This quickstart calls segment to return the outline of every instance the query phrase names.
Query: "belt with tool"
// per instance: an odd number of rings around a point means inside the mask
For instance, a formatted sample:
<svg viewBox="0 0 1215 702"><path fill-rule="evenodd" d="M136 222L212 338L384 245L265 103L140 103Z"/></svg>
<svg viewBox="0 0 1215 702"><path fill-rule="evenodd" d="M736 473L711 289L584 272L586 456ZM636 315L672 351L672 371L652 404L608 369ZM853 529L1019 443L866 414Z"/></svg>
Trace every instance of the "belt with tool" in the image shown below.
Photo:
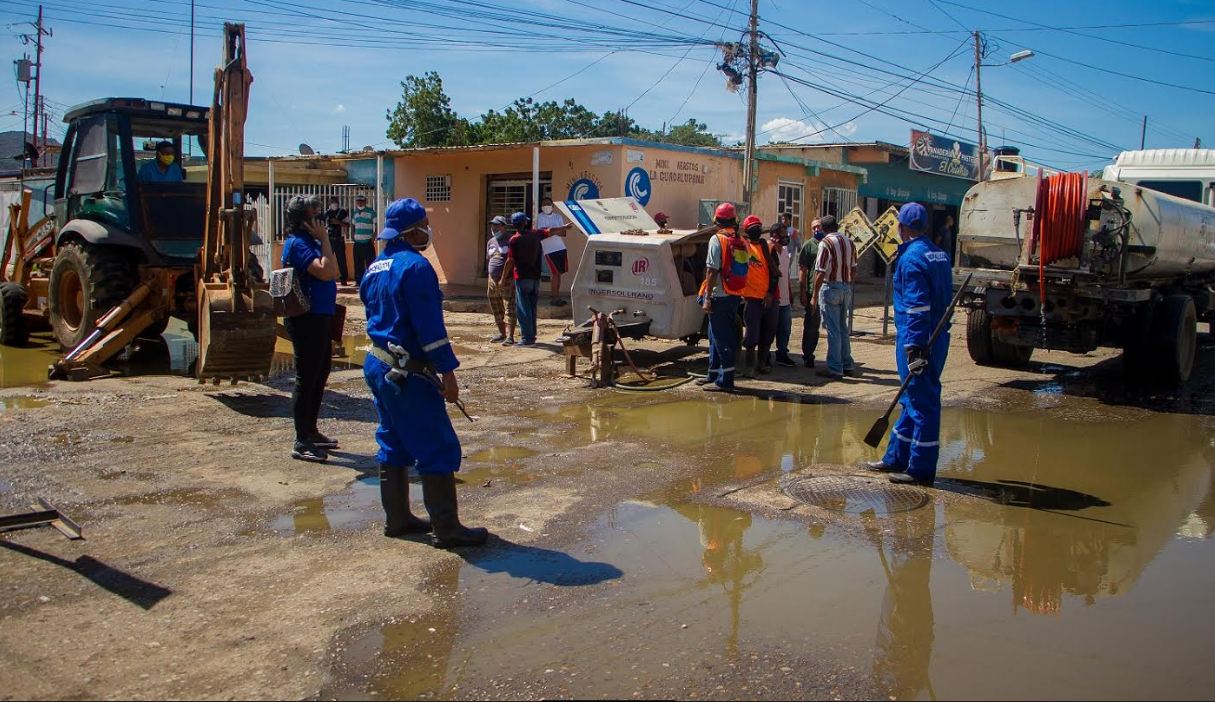
<svg viewBox="0 0 1215 702"><path fill-rule="evenodd" d="M415 374L426 380L442 394L444 390L443 382L432 363L411 358L403 348L399 347L399 354L372 344L369 353L390 367L390 371L385 374L385 379L402 385L409 374ZM462 401L457 399L454 404L470 422L474 421L473 417L468 413Z"/></svg>

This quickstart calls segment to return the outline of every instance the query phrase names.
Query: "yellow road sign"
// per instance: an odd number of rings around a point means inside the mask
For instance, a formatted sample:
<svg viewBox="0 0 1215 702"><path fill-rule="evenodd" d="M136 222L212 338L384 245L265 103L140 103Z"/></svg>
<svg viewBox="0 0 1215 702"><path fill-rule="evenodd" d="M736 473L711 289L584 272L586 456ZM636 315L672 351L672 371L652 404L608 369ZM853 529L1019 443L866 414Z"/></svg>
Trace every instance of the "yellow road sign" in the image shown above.
<svg viewBox="0 0 1215 702"><path fill-rule="evenodd" d="M892 206L874 222L873 226L877 233L877 238L874 244L879 255L888 263L895 257L898 247L902 244L899 236L898 209Z"/></svg>
<svg viewBox="0 0 1215 702"><path fill-rule="evenodd" d="M854 243L856 250L856 258L859 259L878 238L878 233L860 207L855 207L839 221L839 231L849 237Z"/></svg>

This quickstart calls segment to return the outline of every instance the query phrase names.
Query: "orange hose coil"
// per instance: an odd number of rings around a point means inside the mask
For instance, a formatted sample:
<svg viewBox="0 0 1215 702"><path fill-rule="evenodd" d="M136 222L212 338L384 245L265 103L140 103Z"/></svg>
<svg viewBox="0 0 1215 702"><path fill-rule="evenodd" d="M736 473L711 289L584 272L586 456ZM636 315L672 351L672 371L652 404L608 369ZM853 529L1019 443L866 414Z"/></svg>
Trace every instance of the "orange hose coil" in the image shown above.
<svg viewBox="0 0 1215 702"><path fill-rule="evenodd" d="M1060 260L1079 257L1083 249L1088 203L1087 191L1088 173L1063 173L1044 178L1039 174L1032 238L1039 251L1039 281L1040 301L1045 302L1045 266Z"/></svg>

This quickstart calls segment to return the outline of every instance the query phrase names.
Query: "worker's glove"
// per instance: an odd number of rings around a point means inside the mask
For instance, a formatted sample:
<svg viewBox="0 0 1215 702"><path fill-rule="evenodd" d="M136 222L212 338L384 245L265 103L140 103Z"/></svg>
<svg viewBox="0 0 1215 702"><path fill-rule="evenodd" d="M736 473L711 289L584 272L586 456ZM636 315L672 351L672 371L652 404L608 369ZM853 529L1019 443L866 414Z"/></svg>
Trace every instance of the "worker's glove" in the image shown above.
<svg viewBox="0 0 1215 702"><path fill-rule="evenodd" d="M907 346L905 350L908 372L913 375L920 375L928 364L927 352L919 346Z"/></svg>

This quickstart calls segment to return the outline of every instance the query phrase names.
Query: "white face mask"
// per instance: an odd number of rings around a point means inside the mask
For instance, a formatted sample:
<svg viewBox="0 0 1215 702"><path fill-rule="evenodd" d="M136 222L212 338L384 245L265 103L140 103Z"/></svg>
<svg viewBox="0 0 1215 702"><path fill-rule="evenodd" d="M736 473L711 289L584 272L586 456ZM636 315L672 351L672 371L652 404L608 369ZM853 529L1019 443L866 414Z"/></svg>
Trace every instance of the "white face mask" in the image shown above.
<svg viewBox="0 0 1215 702"><path fill-rule="evenodd" d="M426 227L418 227L413 229L412 231L420 232L426 235L426 241L421 244L411 244L416 251L420 252L424 251L430 247L431 242L433 235L432 229L428 226Z"/></svg>
<svg viewBox="0 0 1215 702"><path fill-rule="evenodd" d="M551 214L553 210L553 206L549 205L545 205L541 207L543 214Z"/></svg>

